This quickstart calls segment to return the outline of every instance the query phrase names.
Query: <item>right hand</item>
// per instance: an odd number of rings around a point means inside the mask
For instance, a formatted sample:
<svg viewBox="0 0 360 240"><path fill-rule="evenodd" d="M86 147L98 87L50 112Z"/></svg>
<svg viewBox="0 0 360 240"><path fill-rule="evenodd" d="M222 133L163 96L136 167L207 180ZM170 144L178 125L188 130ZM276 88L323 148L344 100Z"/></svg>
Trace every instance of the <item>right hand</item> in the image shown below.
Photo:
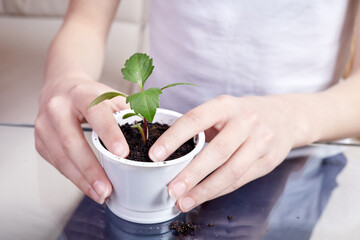
<svg viewBox="0 0 360 240"><path fill-rule="evenodd" d="M125 157L129 154L129 149L125 139L113 116L113 112L128 108L124 98L118 97L103 102L87 110L88 105L99 95L106 92L115 90L103 84L93 81L86 76L69 76L54 80L46 82L41 92L39 100L39 111L35 123L35 140L36 148L40 155L44 158L77 186L82 191L98 203L102 204L112 191L112 186L104 171L90 147L85 138L81 127L81 123L88 122L96 132L110 151L116 155Z"/></svg>

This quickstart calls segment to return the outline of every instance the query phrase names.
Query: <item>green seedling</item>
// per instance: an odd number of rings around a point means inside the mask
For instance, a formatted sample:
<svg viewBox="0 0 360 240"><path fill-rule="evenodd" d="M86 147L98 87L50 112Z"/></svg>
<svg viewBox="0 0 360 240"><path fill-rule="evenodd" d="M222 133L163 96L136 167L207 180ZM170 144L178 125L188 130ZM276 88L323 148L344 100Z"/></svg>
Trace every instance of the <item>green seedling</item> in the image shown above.
<svg viewBox="0 0 360 240"><path fill-rule="evenodd" d="M137 128L140 132L143 142L145 143L149 136L148 123L153 121L156 111L159 106L160 99L159 96L164 89L179 85L191 85L196 86L195 84L187 83L173 83L161 88L151 88L144 90L144 84L151 74L154 68L152 59L147 55L143 53L134 53L125 63L125 68L121 69L124 79L138 84L140 91L130 95L126 95L118 92L107 92L99 96L91 102L88 108L89 109L99 103L116 97L121 96L126 98L126 103L130 103L130 108L135 112L124 115L123 119L135 116L137 116L141 118L143 122L143 128L140 123L132 125L133 128Z"/></svg>

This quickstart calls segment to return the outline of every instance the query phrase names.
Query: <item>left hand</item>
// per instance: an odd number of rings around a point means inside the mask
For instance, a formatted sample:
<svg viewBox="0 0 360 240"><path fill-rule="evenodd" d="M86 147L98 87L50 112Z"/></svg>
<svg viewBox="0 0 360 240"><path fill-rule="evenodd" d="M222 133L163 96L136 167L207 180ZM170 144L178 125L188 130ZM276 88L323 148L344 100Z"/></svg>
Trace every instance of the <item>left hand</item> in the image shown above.
<svg viewBox="0 0 360 240"><path fill-rule="evenodd" d="M182 116L159 138L149 151L150 158L155 161L163 161L180 146L198 133L206 130L206 136L209 143L195 158L168 186L168 191L171 197L177 200L177 206L182 212L186 212L206 201L213 199L233 191L251 181L267 174L282 162L292 148L305 145L312 142L312 132L302 106L295 106L288 98L277 95L278 96L236 98L229 96L220 96L193 109Z"/></svg>

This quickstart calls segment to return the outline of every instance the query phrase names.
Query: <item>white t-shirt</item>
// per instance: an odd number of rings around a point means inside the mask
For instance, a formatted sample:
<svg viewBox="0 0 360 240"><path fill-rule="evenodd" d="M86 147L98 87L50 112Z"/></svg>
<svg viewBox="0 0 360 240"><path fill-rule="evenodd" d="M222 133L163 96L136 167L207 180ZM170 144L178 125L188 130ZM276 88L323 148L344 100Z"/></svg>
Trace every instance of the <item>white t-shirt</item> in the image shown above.
<svg viewBox="0 0 360 240"><path fill-rule="evenodd" d="M353 0L167 0L152 0L150 15L150 53L154 60L155 69L146 87L159 87L176 82L192 82L200 87L182 86L166 89L161 97L160 107L185 112L198 105L219 95L226 94L237 96L279 94L284 93L321 91L338 82L349 58L349 51L358 1Z"/></svg>

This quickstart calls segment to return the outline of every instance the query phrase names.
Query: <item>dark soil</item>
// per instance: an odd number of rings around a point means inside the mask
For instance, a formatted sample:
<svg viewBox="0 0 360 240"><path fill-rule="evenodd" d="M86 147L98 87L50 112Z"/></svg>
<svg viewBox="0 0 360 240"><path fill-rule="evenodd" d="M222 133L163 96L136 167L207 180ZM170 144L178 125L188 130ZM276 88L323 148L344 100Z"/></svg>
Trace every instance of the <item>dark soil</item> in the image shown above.
<svg viewBox="0 0 360 240"><path fill-rule="evenodd" d="M152 123L148 123L149 131L149 137L144 145L140 133L137 128L131 128L131 124L127 124L120 126L120 128L124 135L130 148L130 152L127 159L136 161L147 162L153 162L148 156L149 149L153 144L161 135L163 133L170 127L166 124ZM173 154L169 156L166 160L167 161L181 157L192 151L195 146L194 140L190 139L177 149ZM103 146L105 145L101 142Z"/></svg>
<svg viewBox="0 0 360 240"><path fill-rule="evenodd" d="M171 223L169 227L170 230L174 230L176 235L188 235L188 234L193 236L195 233L197 228L199 228L199 226L194 224L190 222L186 222L188 223L181 221L175 221Z"/></svg>

